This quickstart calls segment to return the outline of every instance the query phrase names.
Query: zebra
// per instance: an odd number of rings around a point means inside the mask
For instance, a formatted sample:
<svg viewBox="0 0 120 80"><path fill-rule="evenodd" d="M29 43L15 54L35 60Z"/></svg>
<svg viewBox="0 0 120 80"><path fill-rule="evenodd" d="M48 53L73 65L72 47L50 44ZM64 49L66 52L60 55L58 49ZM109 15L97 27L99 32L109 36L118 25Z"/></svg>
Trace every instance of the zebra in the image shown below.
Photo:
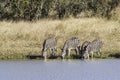
<svg viewBox="0 0 120 80"><path fill-rule="evenodd" d="M77 37L73 37L67 40L66 41L64 44L62 51L62 59L63 57L63 60L65 55L70 56L70 51L71 49L75 49L77 55L78 54L80 50L80 44L79 46L80 42L80 41Z"/></svg>
<svg viewBox="0 0 120 80"><path fill-rule="evenodd" d="M83 54L85 50L86 52L86 47L91 43L89 41L85 41L82 45L81 47L81 51L80 54L81 58L83 58Z"/></svg>
<svg viewBox="0 0 120 80"><path fill-rule="evenodd" d="M93 53L97 52L100 57L101 49L102 45L103 45L102 41L101 41L97 39L96 39L91 42L86 46L85 51L82 52L84 53L82 53L84 58L88 58L89 59L90 54L93 60Z"/></svg>
<svg viewBox="0 0 120 80"><path fill-rule="evenodd" d="M48 39L44 40L42 52L42 56L46 59L47 55L47 50L51 50L50 51L53 57L54 56L55 56L56 47L57 43L57 39L54 37L49 37Z"/></svg>

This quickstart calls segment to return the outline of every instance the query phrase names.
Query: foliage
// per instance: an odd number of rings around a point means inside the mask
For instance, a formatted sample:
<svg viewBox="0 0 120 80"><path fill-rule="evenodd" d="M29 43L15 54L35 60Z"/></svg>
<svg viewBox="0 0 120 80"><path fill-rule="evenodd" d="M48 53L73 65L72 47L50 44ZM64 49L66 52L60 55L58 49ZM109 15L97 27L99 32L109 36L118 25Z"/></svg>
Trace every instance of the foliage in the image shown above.
<svg viewBox="0 0 120 80"><path fill-rule="evenodd" d="M37 20L43 18L50 18L50 17L54 18L58 18L60 19L71 16L76 17L82 12L89 12L87 13L91 12L92 11L91 15L88 17L94 16L105 17L110 18L111 16L110 12L120 4L120 0L1 0L0 3L0 20L28 20L32 21L33 20ZM88 15L90 14L86 14Z"/></svg>

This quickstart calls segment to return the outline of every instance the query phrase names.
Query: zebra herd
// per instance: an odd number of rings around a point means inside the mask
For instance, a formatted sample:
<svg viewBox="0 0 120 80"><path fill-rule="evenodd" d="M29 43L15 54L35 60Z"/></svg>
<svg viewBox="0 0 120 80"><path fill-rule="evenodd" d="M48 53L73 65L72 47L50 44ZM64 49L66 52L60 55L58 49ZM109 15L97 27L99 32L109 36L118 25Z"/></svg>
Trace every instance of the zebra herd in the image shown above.
<svg viewBox="0 0 120 80"><path fill-rule="evenodd" d="M70 56L70 52L73 48L76 52L76 55L78 55L82 58L85 59L89 59L90 55L92 59L93 57L93 53L98 53L99 57L101 53L101 48L103 44L103 42L101 40L97 39L93 40L92 42L86 41L81 45L83 46L80 46L80 41L77 37L73 37L67 40L66 41L64 44L61 54L61 58L62 56L63 60L65 56ZM46 39L43 44L42 54L42 58L43 56L46 60L47 56L47 50L51 50L50 51L53 57L54 55L55 57L55 52L58 50L56 49L57 43L57 39L55 37L51 37L47 39Z"/></svg>

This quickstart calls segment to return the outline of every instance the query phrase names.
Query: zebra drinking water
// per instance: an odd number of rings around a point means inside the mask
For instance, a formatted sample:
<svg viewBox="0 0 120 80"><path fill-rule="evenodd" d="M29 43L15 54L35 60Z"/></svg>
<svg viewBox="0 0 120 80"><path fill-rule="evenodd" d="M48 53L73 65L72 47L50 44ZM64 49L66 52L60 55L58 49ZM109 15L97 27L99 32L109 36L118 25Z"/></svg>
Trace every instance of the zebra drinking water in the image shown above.
<svg viewBox="0 0 120 80"><path fill-rule="evenodd" d="M63 57L63 60L65 55L70 56L70 51L71 49L75 49L77 55L78 54L80 50L80 46L79 43L80 45L80 40L78 38L74 37L73 37L70 39L66 40L66 41L63 48L62 53L62 59Z"/></svg>
<svg viewBox="0 0 120 80"><path fill-rule="evenodd" d="M81 47L81 51L80 55L82 59L83 57L84 53L83 55L84 51L86 51L87 46L91 43L89 41L85 41L82 45Z"/></svg>
<svg viewBox="0 0 120 80"><path fill-rule="evenodd" d="M53 57L54 56L55 56L56 47L57 43L57 39L55 37L51 37L47 39L46 39L43 44L42 55L46 60L47 54L47 50L49 49Z"/></svg>
<svg viewBox="0 0 120 80"><path fill-rule="evenodd" d="M97 52L99 56L101 52L102 43L103 45L102 41L96 39L94 40L88 44L86 48L83 50L86 50L82 52L84 53L82 53L84 58L88 58L89 60L89 56L90 54L93 59L93 53Z"/></svg>

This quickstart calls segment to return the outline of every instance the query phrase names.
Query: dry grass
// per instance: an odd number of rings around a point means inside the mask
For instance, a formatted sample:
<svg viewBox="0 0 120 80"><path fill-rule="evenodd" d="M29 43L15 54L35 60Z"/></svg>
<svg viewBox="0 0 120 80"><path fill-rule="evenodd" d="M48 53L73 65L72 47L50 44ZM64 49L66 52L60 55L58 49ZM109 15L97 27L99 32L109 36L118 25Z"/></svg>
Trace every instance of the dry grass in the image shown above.
<svg viewBox="0 0 120 80"><path fill-rule="evenodd" d="M92 18L85 18L81 19L75 19L59 20L43 20L35 22L29 23L31 22L23 22L25 21L17 22L10 22L4 21L0 22L0 54L1 56L11 54L33 55L32 54L40 55L43 41L50 36L56 36L58 40L58 48L62 48L65 41L65 40L75 36L79 38L81 41L80 45L81 44L86 40L91 41L96 38L101 39L104 43L104 45L102 49L103 51L103 53L119 53L120 51L120 23L117 21L109 21L104 19ZM60 54L60 49L59 52L56 54Z"/></svg>
<svg viewBox="0 0 120 80"><path fill-rule="evenodd" d="M120 4L119 6L112 10L111 15L111 19L118 20L120 23Z"/></svg>

